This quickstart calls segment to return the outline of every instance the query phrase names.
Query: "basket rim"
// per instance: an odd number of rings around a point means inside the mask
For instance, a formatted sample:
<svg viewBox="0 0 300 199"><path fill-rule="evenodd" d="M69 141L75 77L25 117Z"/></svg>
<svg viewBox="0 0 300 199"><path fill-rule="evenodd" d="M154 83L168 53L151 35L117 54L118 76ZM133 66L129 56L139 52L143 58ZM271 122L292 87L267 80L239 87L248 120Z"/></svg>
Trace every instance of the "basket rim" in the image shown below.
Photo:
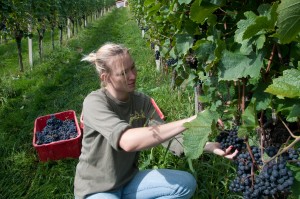
<svg viewBox="0 0 300 199"><path fill-rule="evenodd" d="M63 111L55 113L45 115L37 117L35 120L34 125L33 138L32 142L34 147L37 148L47 146L54 145L58 145L75 140L76 140L81 137L81 129L80 129L76 115L76 112L73 110L65 110L67 111ZM77 131L77 136L75 138L71 138L66 140L62 140L56 141L50 143L44 144L39 144L41 145L36 144L36 132L37 134L36 127L37 123L40 119L51 116L52 115L62 114L64 113L72 113L74 117L76 127Z"/></svg>

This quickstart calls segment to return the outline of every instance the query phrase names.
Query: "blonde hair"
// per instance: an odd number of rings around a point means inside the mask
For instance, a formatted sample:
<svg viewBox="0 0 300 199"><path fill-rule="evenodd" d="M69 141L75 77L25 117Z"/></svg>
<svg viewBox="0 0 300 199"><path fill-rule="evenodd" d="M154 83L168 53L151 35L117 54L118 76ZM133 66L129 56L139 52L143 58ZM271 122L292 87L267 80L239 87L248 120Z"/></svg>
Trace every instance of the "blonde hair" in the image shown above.
<svg viewBox="0 0 300 199"><path fill-rule="evenodd" d="M104 45L99 48L96 52L93 52L85 56L80 60L83 61L87 61L94 65L99 77L105 72L109 74L110 74L113 69L113 65L117 59L115 58L122 58L125 56L130 55L129 53L129 49L120 44L110 43L105 43ZM105 82L101 82L102 86L105 86Z"/></svg>

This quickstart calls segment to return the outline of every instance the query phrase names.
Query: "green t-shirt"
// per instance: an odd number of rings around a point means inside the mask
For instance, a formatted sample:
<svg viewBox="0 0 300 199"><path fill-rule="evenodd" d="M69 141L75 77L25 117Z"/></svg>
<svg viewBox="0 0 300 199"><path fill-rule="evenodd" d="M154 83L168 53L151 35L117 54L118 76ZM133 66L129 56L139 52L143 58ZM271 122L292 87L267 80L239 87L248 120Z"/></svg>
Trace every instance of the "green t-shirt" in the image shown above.
<svg viewBox="0 0 300 199"><path fill-rule="evenodd" d="M89 194L117 189L121 187L132 179L132 178L138 171L138 152L126 152L121 149L118 144L121 135L126 129L131 128L147 126L164 123L155 110L148 96L138 92L131 93L128 102L122 102L111 96L109 92L102 88L96 91L91 92L85 99L83 105L83 118L84 128L81 153L78 164L76 168L76 172L74 186L74 191L76 196L82 198Z"/></svg>

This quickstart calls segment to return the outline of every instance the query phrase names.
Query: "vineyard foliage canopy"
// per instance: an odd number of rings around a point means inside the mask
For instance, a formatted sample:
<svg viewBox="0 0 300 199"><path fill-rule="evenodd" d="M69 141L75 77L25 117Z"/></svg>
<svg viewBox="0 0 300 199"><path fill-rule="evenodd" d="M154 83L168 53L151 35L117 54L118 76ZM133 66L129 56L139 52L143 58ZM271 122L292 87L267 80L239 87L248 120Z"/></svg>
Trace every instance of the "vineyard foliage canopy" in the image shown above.
<svg viewBox="0 0 300 199"><path fill-rule="evenodd" d="M203 148L206 141L214 138L220 132L220 128L216 128L217 118L222 119L225 129L238 128L238 136L246 139L248 144L258 146L263 149L271 143L264 143L267 126L272 126L273 130L278 126L284 126L284 130L280 132L271 131L270 135L287 134L290 139L281 140L282 149L299 148L300 115L300 0L266 0L260 1L206 0L129 0L129 6L141 29L146 31L145 38L152 44L159 46L160 58L164 65L173 71L173 77L177 87L183 89L187 86L191 86L200 94L198 98L199 107L204 108L199 110L197 119L191 123L186 125L188 129L184 134L184 146L186 155L192 159L197 159L203 152ZM176 63L169 61L176 59ZM297 178L299 186L299 174Z"/></svg>

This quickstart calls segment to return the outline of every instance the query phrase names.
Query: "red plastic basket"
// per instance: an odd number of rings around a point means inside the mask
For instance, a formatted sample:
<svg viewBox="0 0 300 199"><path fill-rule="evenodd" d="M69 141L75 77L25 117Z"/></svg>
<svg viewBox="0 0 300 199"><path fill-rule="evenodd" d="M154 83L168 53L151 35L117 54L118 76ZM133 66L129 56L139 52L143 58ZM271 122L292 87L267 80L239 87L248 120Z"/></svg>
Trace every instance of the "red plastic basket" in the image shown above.
<svg viewBox="0 0 300 199"><path fill-rule="evenodd" d="M39 158L39 160L44 162L50 160L57 160L65 158L77 158L79 157L81 153L81 148L82 134L77 120L75 111L71 110L66 111L47 115L36 118L34 125L33 144L34 147L37 151ZM46 125L47 120L52 116L50 115L55 115L56 117L57 118L63 121L67 119L72 119L75 121L76 127L78 134L76 138L72 138L67 140L63 140L52 142L48 144L37 145L36 142L36 133L43 130L43 129Z"/></svg>

